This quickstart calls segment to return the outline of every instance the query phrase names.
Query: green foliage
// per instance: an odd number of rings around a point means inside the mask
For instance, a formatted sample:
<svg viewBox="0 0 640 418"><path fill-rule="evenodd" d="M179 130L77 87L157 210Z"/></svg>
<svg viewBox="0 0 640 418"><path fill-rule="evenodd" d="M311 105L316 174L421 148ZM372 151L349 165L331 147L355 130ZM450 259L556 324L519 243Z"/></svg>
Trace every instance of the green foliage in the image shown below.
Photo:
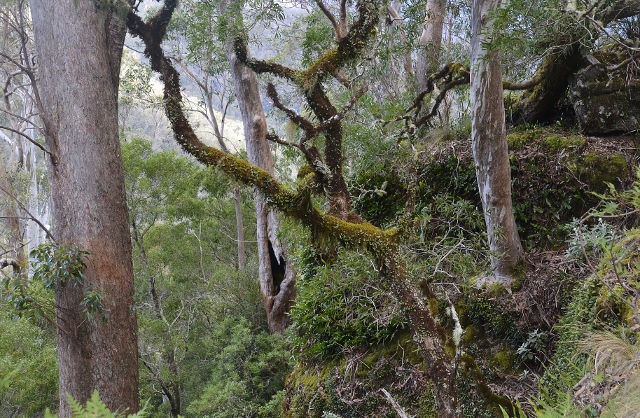
<svg viewBox="0 0 640 418"><path fill-rule="evenodd" d="M86 259L90 252L81 250L76 246L67 246L63 244L51 243L46 243L39 246L31 252L30 256L33 260L33 265L34 271L32 279L44 283L45 288L52 289L71 283L74 287L79 285L83 285L86 278L84 274L86 267Z"/></svg>
<svg viewBox="0 0 640 418"><path fill-rule="evenodd" d="M55 333L50 329L41 329L25 318L17 318L11 319L6 313L8 306L2 302L0 317L0 417L9 417L32 418L47 408L56 408L58 401L58 382L57 359L55 344Z"/></svg>
<svg viewBox="0 0 640 418"><path fill-rule="evenodd" d="M566 231L562 226L574 218L579 217L590 207L596 206L598 201L590 192L600 189L608 177L602 177L597 174L593 175L594 179L584 184L585 177L578 181L579 174L575 166L583 164L586 170L594 169L594 173L606 172L606 168L599 169L583 163L585 155L585 139L579 136L571 135L553 128L530 127L510 134L507 138L513 153L511 159L513 183L514 211L520 235L526 248L557 248L565 241ZM601 161L608 160L606 154ZM622 176L620 180L624 181L626 176Z"/></svg>
<svg viewBox="0 0 640 418"><path fill-rule="evenodd" d="M335 34L334 30L329 22L321 11L319 10L304 17L300 23L305 27L304 34L304 38L302 42L302 66L307 67L323 54L334 46Z"/></svg>
<svg viewBox="0 0 640 418"><path fill-rule="evenodd" d="M423 364L417 349L408 333L402 331L391 340L365 349L353 349L328 361L319 359L299 362L288 378L285 396L287 402L284 416L292 418L323 418L332 414L345 418L374 417L394 418L398 416L381 390L386 389L392 396L411 416L428 418L436 416L432 391L433 387L428 383L421 380Z"/></svg>
<svg viewBox="0 0 640 418"><path fill-rule="evenodd" d="M322 264L312 249L307 248L302 255L301 263L307 265L300 268L304 275L298 282L298 294L295 305L291 311L295 332L292 343L306 357L338 355L352 347L370 347L391 339L397 332L406 326L406 321L401 304L390 291L388 283L383 280L380 272L368 255L355 251L341 250L332 263Z"/></svg>
<svg viewBox="0 0 640 418"><path fill-rule="evenodd" d="M568 257L581 260L585 257L598 256L602 255L605 250L622 237L619 232L614 226L607 223L600 217L597 222L592 225L588 225L576 219L567 225L567 229L569 233L567 240L568 247L566 252Z"/></svg>
<svg viewBox="0 0 640 418"><path fill-rule="evenodd" d="M119 105L127 107L138 105L149 105L152 98L152 90L150 82L152 74L151 68L137 60L126 48L123 53L122 63L120 76L119 93Z"/></svg>
<svg viewBox="0 0 640 418"><path fill-rule="evenodd" d="M285 379L292 365L292 358L283 337L279 334L271 335L265 332L252 331L249 322L242 318L229 316L215 324L206 343L215 355L211 361L211 374L207 384L197 398L189 405L188 412L198 416L213 416L222 418L249 417L268 418L278 416L281 408L282 394Z"/></svg>
<svg viewBox="0 0 640 418"><path fill-rule="evenodd" d="M595 406L588 404L583 410L574 405L570 392L578 382L593 380L593 389L606 383L606 359L613 358L615 351L623 347L627 357L629 350L634 351L635 347L629 349L626 341L601 336L611 334L602 331L616 330L634 340L638 337L630 328L632 319L638 311L637 303L639 291L636 278L640 275L640 256L636 242L640 232L637 227L627 229L623 226L640 207L640 186L637 180L633 187L622 192L609 185L609 193L598 196L604 201L600 207L592 210L581 222L573 222L569 227L570 231L568 254L578 261L585 263L591 271L591 277L573 291L573 298L556 328L559 332L557 347L550 364L541 380L541 385L546 388L543 401L538 401L543 409L539 416L595 416L599 413ZM603 405L610 401L612 408L617 408L615 395L608 397L598 393L588 395L592 388L581 389L593 402ZM590 361L586 351L595 351L595 362ZM618 380L626 374L619 371L615 373ZM594 366L598 368L599 375L592 371ZM593 219L598 219L594 224L587 224ZM633 389L633 383L627 387Z"/></svg>
<svg viewBox="0 0 640 418"><path fill-rule="evenodd" d="M492 296L483 291L479 291L474 289L468 289L462 296L457 305L457 309L461 324L465 328L471 325L477 327L477 332L479 336L484 334L496 339L509 341L515 346L520 346L525 341L524 332L518 325L518 321L515 316L515 312L508 312L501 306L495 302ZM475 343L481 342L479 341L472 341Z"/></svg>
<svg viewBox="0 0 640 418"><path fill-rule="evenodd" d="M100 399L98 391L94 391L91 396L91 397L84 406L71 397L68 393L67 396L72 414L70 418L146 418L145 408L135 414L115 413L111 412L107 407ZM46 418L57 418L47 409L44 416Z"/></svg>
<svg viewBox="0 0 640 418"><path fill-rule="evenodd" d="M134 266L141 360L141 398L150 398L149 415L165 417L171 412L156 387L175 388L180 399L182 413L188 411L193 416L245 416L243 411L265 417L277 416L280 404L274 397L283 387L290 357L280 336L271 337L263 331L266 327L266 317L256 278L257 266L254 229L249 226L256 223L250 192L242 193L242 211L245 227L247 266L245 271L238 270L235 213L232 188L227 179L211 168L204 168L172 151L153 152L152 143L134 138L122 145L122 150L134 248Z"/></svg>
<svg viewBox="0 0 640 418"><path fill-rule="evenodd" d="M86 258L90 255L90 251L81 250L75 245L69 247L63 244L53 243L45 243L32 250L30 255L33 260L33 269L32 281L41 282L47 290L53 290L60 286L65 286L68 282L73 286L84 286L83 293L83 298L80 304L85 315L90 320L100 316L103 321L108 320L108 309L104 308L102 304L103 296L101 291L86 285L85 280Z"/></svg>
<svg viewBox="0 0 640 418"><path fill-rule="evenodd" d="M537 359L540 363L542 359L538 358L540 354L545 352L549 333L535 329L529 333L526 340L520 345L516 351L516 355L523 361L529 361Z"/></svg>
<svg viewBox="0 0 640 418"><path fill-rule="evenodd" d="M17 315L24 316L44 317L54 322L52 291L68 284L72 286L83 286L83 299L81 303L83 311L89 320L99 316L104 320L108 320L108 310L103 307L102 302L103 297L101 292L86 285L85 280L86 259L90 253L77 247L51 242L47 242L32 250L30 255L32 262L33 273L31 279L18 275L6 277L4 282L7 298L12 304Z"/></svg>

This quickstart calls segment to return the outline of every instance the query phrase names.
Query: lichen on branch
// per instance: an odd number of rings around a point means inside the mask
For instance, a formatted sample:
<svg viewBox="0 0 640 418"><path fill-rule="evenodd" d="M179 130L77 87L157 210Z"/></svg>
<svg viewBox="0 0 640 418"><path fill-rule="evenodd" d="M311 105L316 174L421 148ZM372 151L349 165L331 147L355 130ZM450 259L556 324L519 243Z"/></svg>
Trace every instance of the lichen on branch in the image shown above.
<svg viewBox="0 0 640 418"><path fill-rule="evenodd" d="M333 212L323 213L313 206L311 196L316 178L315 174L311 173L304 177L295 190L285 187L266 171L256 167L244 160L203 144L193 130L183 110L179 75L172 63L164 54L161 45L168 21L176 5L175 0L167 0L162 10L147 23L131 11L127 19L128 28L133 35L141 38L145 45L145 54L150 60L152 69L159 73L163 86L163 100L165 112L171 124L176 140L184 150L203 164L215 167L236 180L255 187L264 193L269 203L310 229L316 239L350 248L363 248L370 252L382 268L383 277L390 282L394 292L405 304L415 340L420 346L434 385L438 406L445 412L439 416L454 417L457 403L456 364L447 347L451 345L451 335L438 321L438 315L425 300L434 296L425 281L425 288L421 293L412 281L399 254L399 234L397 229L383 230L356 217L336 216ZM362 51L369 36L373 33L379 14L380 1L359 0L358 5L360 16L352 27L352 31L343 38L334 52L324 56L327 62L319 63L307 70L306 76L315 78L313 87L305 93L322 126L329 150L331 141L335 154L326 153L326 160L334 180L344 181L341 173L342 165L340 113L334 108L319 83L334 65L342 65ZM285 67L266 64L272 68L279 68L287 78L294 74ZM346 185L338 184L334 190L343 187L346 191Z"/></svg>
<svg viewBox="0 0 640 418"><path fill-rule="evenodd" d="M163 83L163 101L166 114L169 120L176 139L185 152L189 153L204 165L215 167L236 180L258 188L266 195L269 202L286 214L298 220L317 234L328 237L347 247L364 247L380 255L390 246L397 245L395 240L396 229L385 231L367 223L351 223L321 212L311 204L309 194L311 186L303 184L295 192L283 186L266 171L255 166L242 159L206 145L197 137L183 110L180 82L178 73L171 62L164 54L161 45L166 29L167 15L169 20L176 1L167 1L161 11L147 23L132 12L128 16L127 22L130 31L133 35L141 38L145 45L145 54L150 60L152 69L160 74L160 78Z"/></svg>

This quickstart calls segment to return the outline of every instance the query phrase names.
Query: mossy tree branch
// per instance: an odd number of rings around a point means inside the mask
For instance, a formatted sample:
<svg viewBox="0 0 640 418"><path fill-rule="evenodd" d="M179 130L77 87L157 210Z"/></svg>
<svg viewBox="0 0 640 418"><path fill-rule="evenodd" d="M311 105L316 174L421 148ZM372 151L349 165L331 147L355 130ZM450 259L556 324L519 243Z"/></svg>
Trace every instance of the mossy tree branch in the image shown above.
<svg viewBox="0 0 640 418"><path fill-rule="evenodd" d="M385 231L366 223L351 223L321 212L311 205L308 194L310 189L308 182L304 181L295 192L286 188L271 176L268 172L253 165L244 160L202 143L195 133L183 111L179 74L165 55L160 45L163 39L164 32L162 27L151 23L158 21L156 16L147 24L138 16L131 12L128 17L128 28L133 35L141 38L145 44L145 54L150 60L152 69L159 73L163 86L163 99L165 112L171 124L176 140L185 151L193 156L204 165L216 167L229 176L243 183L259 188L268 198L269 202L285 213L295 218L318 234L335 239L339 243L347 247L359 247L366 248L374 254L382 255L387 248L397 245L396 239L397 231L393 229ZM167 1L160 13L164 16L172 12L171 7L175 7L175 1Z"/></svg>
<svg viewBox="0 0 640 418"><path fill-rule="evenodd" d="M438 404L450 406L440 411L454 410L457 401L456 368L451 348L453 343L450 333L435 319L438 315L434 294L425 281L421 293L411 281L399 253L399 231L395 228L383 230L366 222L350 222L332 214L323 213L313 206L311 196L315 175L311 174L302 179L297 189L293 191L283 186L266 171L256 167L244 160L203 144L196 135L183 110L179 75L172 63L165 55L161 47L166 25L151 23L169 20L175 6L175 1L167 0L163 9L159 12L163 17L155 16L148 24L131 11L127 19L128 27L133 35L141 38L145 45L145 54L150 60L152 69L159 73L163 86L163 99L165 112L171 124L176 140L184 150L204 165L216 167L233 179L258 188L266 195L269 203L307 227L316 239L323 240L349 248L361 248L370 252L381 269L383 277L391 283L394 293L404 302L415 339L419 344L435 387L435 393ZM316 109L318 113L329 116L321 119L322 123L335 123L327 120L334 116L339 126L340 120L339 114L332 105L330 110ZM316 106L331 105L321 88L314 88L315 94L323 100L313 102ZM456 416L440 412L438 416L447 417ZM329 137L325 129L324 136Z"/></svg>
<svg viewBox="0 0 640 418"><path fill-rule="evenodd" d="M249 58L246 45L241 38L237 38L234 45L238 59L257 73L269 73L290 81L301 90L309 106L321 124L312 127L298 115L285 110L284 106L280 106L290 119L305 131L305 141L310 142L320 134L325 135L324 164L311 164L316 171L318 181L320 181L330 200L330 213L345 219L351 214L351 198L342 171L344 159L342 144L343 139L341 119L343 115L333 105L327 95L322 84L329 75L337 74L345 65L361 56L367 43L375 32L375 27L379 20L383 3L379 0L359 0L356 5L357 17L347 33L338 38L336 47L326 52L316 60L305 70L297 70L278 64ZM270 97L276 97L275 87L270 87ZM328 171L324 172L320 169L326 167Z"/></svg>
<svg viewBox="0 0 640 418"><path fill-rule="evenodd" d="M389 121L385 122L385 124L392 122L401 121L405 121L405 131L413 134L417 128L429 124L430 120L436 115L440 105L450 90L459 85L469 84L470 80L470 76L469 69L460 63L454 62L445 65L440 71L430 76L427 80L427 88L418 94L413 100L412 104L405 112L405 114ZM437 96L430 112L421 116L420 114L422 110L424 100L427 95L435 90L436 83L440 80L443 80L444 84Z"/></svg>

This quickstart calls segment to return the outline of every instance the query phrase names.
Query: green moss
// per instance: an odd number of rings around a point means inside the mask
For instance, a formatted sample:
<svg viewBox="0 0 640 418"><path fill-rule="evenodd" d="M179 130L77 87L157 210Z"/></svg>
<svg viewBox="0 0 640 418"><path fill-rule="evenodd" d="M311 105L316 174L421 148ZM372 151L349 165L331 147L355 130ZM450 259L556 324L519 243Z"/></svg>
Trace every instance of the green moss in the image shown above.
<svg viewBox="0 0 640 418"><path fill-rule="evenodd" d="M606 183L618 184L629 175L629 168L624 156L620 154L602 155L592 151L577 159L570 164L570 168L579 178L583 182L589 185L596 191L603 191L607 188Z"/></svg>
<svg viewBox="0 0 640 418"><path fill-rule="evenodd" d="M626 290L618 285L616 285L611 289L605 286L603 286L596 300L596 306L597 318L601 321L606 322L610 322L614 321L620 323L628 323L633 316L633 310L631 306L623 300Z"/></svg>
<svg viewBox="0 0 640 418"><path fill-rule="evenodd" d="M542 143L545 148L550 152L554 153L558 153L564 150L569 149L577 149L585 145L586 141L584 137L576 135L572 136L549 135L542 138Z"/></svg>
<svg viewBox="0 0 640 418"><path fill-rule="evenodd" d="M533 142L541 137L543 130L535 128L534 129L518 131L519 132L513 132L507 135L507 140L508 146L510 150L516 150L521 148L525 145Z"/></svg>
<svg viewBox="0 0 640 418"><path fill-rule="evenodd" d="M479 333L485 333L489 336L513 341L518 344L523 338L523 330L519 329L517 319L511 314L507 312L491 297L485 292L470 289L469 293L463 294L462 298L456 303L456 307L460 320L462 326L466 329L472 326L477 327Z"/></svg>
<svg viewBox="0 0 640 418"><path fill-rule="evenodd" d="M507 293L507 289L505 287L502 283L495 283L491 284L485 289L488 296L491 297L499 297Z"/></svg>
<svg viewBox="0 0 640 418"><path fill-rule="evenodd" d="M424 359L421 355L412 338L408 331L403 331L389 341L376 347L368 352L361 361L367 370L374 367L376 363L382 359L389 358L393 358L399 356L405 361L412 365L419 365L423 363ZM366 373L364 370L362 373Z"/></svg>
<svg viewBox="0 0 640 418"><path fill-rule="evenodd" d="M462 340L463 346L468 346L473 343L477 343L480 340L485 338L484 333L481 328L474 324L471 324L464 328L464 332Z"/></svg>
<svg viewBox="0 0 640 418"><path fill-rule="evenodd" d="M491 359L490 364L502 373L507 374L513 374L515 370L514 366L515 362L515 357L513 351L508 349L504 349L497 352Z"/></svg>

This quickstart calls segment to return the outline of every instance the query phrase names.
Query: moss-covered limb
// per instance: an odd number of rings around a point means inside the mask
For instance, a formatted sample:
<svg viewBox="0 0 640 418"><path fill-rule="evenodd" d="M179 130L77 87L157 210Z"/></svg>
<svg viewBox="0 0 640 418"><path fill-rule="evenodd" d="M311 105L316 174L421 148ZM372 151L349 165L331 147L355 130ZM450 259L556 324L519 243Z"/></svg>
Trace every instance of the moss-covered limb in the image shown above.
<svg viewBox="0 0 640 418"><path fill-rule="evenodd" d="M461 356L461 361L464 366L464 371L475 381L475 385L478 390L478 393L486 400L488 405L493 407L496 414L500 414L500 406L508 413L516 410L514 404L506 397L495 394L488 385L484 376L477 364L474 357L467 353L463 353Z"/></svg>
<svg viewBox="0 0 640 418"><path fill-rule="evenodd" d="M326 124L315 125L307 119L301 116L281 103L278 93L273 85L269 83L267 90L268 97L272 99L275 107L280 110L295 124L303 131L302 137L298 143L284 143L286 145L293 146L299 149L303 154L310 167L312 167L316 175L315 181L321 186L315 189L322 190L329 190L329 182L333 175L331 170L326 164L318 148L314 145L313 140L318 136L321 131L326 129ZM276 142L282 143L284 142L276 140Z"/></svg>
<svg viewBox="0 0 640 418"><path fill-rule="evenodd" d="M142 38L145 43L145 52L151 60L152 69L160 73L164 88L164 100L165 112L171 124L176 139L183 149L205 165L215 166L231 177L246 184L259 188L267 197L271 203L287 214L299 220L316 233L333 239L348 247L362 247L381 252L395 244L395 230L385 231L366 223L351 223L330 215L324 214L312 206L308 196L309 188L304 186L296 193L287 190L267 172L243 160L203 144L193 130L183 110L179 76L173 65L165 56L160 45L162 41L161 34L152 32L153 28L135 16L128 20L135 24L133 33Z"/></svg>
<svg viewBox="0 0 640 418"><path fill-rule="evenodd" d="M503 81L503 90L524 90L532 88L540 84L543 80L543 73L537 73L531 79L520 82L515 82Z"/></svg>
<svg viewBox="0 0 640 418"><path fill-rule="evenodd" d="M267 96L272 100L275 107L281 111L297 126L304 131L310 136L317 135L318 129L313 123L302 116L296 112L290 109L283 105L276 90L274 85L272 83L268 83L267 88Z"/></svg>
<svg viewBox="0 0 640 418"><path fill-rule="evenodd" d="M412 104L405 112L404 114L394 119L385 122L385 124L400 121L405 121L406 126L405 130L412 130L429 122L430 119L436 115L440 104L444 99L449 90L457 86L470 83L470 70L461 63L453 62L447 64L440 70L436 73L431 75L427 80L427 88L421 92L413 99ZM445 83L437 97L430 113L419 117L425 97L435 89L435 83L439 80L444 80Z"/></svg>
<svg viewBox="0 0 640 418"><path fill-rule="evenodd" d="M282 65L254 59L248 57L247 48L243 39L237 37L234 44L238 59L257 73L269 73L291 81L304 91L311 91L318 84L325 80L327 76L335 74L349 62L358 58L363 52L368 41L375 32L375 27L379 20L383 2L379 0L359 0L356 6L357 16L348 33L340 38L336 47L326 52L312 63L306 70L297 71Z"/></svg>
<svg viewBox="0 0 640 418"><path fill-rule="evenodd" d="M267 196L269 203L277 207L284 213L296 219L309 228L316 237L334 242L350 248L363 248L371 253L383 268L384 275L392 284L395 292L407 306L414 334L419 342L437 388L436 392L441 417L456 417L457 387L455 383L455 370L452 359L446 348L448 339L446 331L440 326L416 289L410 284L404 267L398 260L398 235L395 229L385 231L365 222L357 223L349 222L331 214L323 213L313 206L310 197L312 185L309 178L305 178L298 191L294 193L286 189L268 173L243 160L203 144L195 134L183 111L179 75L160 47L161 38L142 22L138 20L136 29L146 45L145 53L149 56L154 70L160 72L164 87L164 105L177 141L185 151L191 154L204 164L215 166L235 179L257 187ZM334 110L323 109L320 113L328 111L337 114ZM318 94L325 95L320 89Z"/></svg>
<svg viewBox="0 0 640 418"><path fill-rule="evenodd" d="M414 341L420 349L422 356L426 361L428 373L434 384L434 395L437 403L438 417L445 418L458 417L458 400L459 394L456 376L456 350L450 334L436 319L438 315L435 295L424 280L421 284L422 295L410 281L403 262L399 259L396 247L387 252L382 258L383 266L382 273L392 284L394 292L404 304L411 326ZM425 305L425 296L428 301Z"/></svg>
<svg viewBox="0 0 640 418"><path fill-rule="evenodd" d="M263 74L265 73L272 74L285 79L294 83L297 83L299 72L295 70L277 63L270 63L265 61L249 58L248 53L248 49L245 40L240 37L236 37L234 41L234 49L238 60L258 74Z"/></svg>
<svg viewBox="0 0 640 418"><path fill-rule="evenodd" d="M445 84L436 98L433 106L431 112L415 120L414 124L416 127L420 127L428 123L437 113L439 107L441 103L444 99L449 91L455 87L461 85L469 84L470 80L470 76L468 71L458 76Z"/></svg>
<svg viewBox="0 0 640 418"><path fill-rule="evenodd" d="M318 164L317 155L310 156L305 154L310 165L317 169L318 180L324 182L330 202L330 213L345 219L351 211L351 199L342 172L343 161L341 120L344 114L337 111L327 96L321 84L328 74L333 74L349 61L358 57L363 51L367 41L374 32L375 26L379 18L379 0L360 0L357 5L358 17L351 29L338 43L337 47L327 52L313 63L307 70L299 71L273 63L249 59L246 46L240 38L236 39L235 48L239 60L258 73L270 73L294 82L304 93L306 101L321 123L316 126L283 106L279 102L275 105L285 112L291 120L305 131L305 143L311 142L319 133L323 133L326 139L324 164ZM277 98L276 88L270 87L268 92L272 99ZM356 93L357 98L365 92ZM318 170L326 167L328 172ZM313 147L304 148L313 151Z"/></svg>

